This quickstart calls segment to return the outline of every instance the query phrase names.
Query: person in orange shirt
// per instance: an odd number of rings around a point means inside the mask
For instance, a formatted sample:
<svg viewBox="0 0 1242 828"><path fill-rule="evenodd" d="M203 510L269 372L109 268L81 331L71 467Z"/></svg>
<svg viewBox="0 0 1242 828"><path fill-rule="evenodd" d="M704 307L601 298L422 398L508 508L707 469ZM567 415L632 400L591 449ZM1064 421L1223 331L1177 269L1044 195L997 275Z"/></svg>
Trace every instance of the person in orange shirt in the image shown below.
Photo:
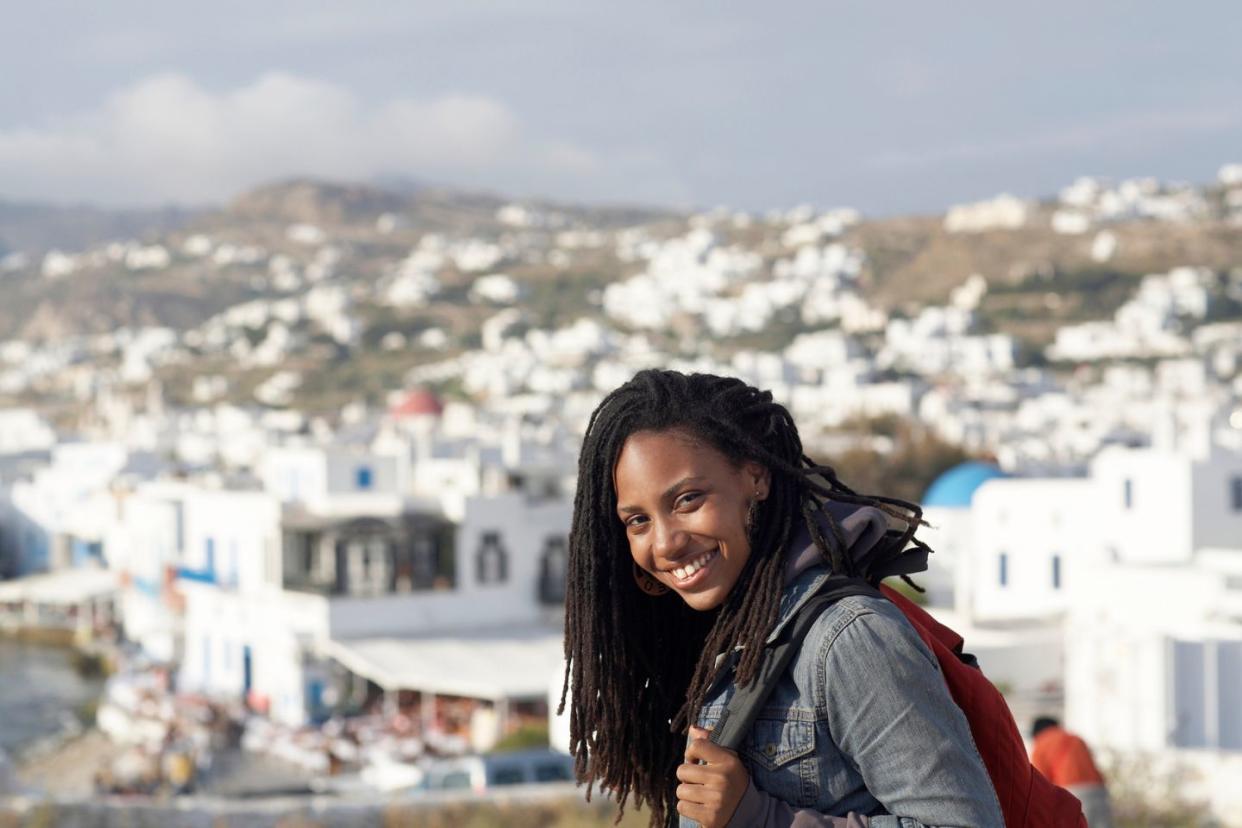
<svg viewBox="0 0 1242 828"><path fill-rule="evenodd" d="M1032 727L1033 746L1031 760L1032 765L1051 782L1068 790L1080 800L1090 828L1111 828L1112 824L1110 803L1104 779L1094 762L1089 749L1082 739L1061 727L1057 719L1049 717L1038 717Z"/></svg>

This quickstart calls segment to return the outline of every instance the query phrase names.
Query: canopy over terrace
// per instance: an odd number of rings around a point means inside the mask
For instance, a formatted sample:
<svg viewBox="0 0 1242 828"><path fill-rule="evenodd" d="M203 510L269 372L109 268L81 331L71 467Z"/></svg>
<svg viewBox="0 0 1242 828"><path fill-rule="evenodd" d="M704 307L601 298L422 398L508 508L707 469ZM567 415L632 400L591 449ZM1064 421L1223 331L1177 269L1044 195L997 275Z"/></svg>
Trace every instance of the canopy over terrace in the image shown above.
<svg viewBox="0 0 1242 828"><path fill-rule="evenodd" d="M32 602L50 605L64 606L80 604L95 598L107 597L118 591L117 575L109 570L84 567L28 576L10 581L0 581L0 603L17 603Z"/></svg>
<svg viewBox="0 0 1242 828"><path fill-rule="evenodd" d="M88 636L97 625L107 623L111 617L111 605L118 591L118 580L115 572L103 569L85 567L33 575L9 581L0 581L0 627L13 627L20 630L75 630Z"/></svg>
<svg viewBox="0 0 1242 828"><path fill-rule="evenodd" d="M562 669L563 637L559 630L547 628L529 628L483 631L432 637L383 637L331 640L325 645L325 654L353 673L365 677L386 691L402 690L483 700L495 703L546 698L554 677Z"/></svg>

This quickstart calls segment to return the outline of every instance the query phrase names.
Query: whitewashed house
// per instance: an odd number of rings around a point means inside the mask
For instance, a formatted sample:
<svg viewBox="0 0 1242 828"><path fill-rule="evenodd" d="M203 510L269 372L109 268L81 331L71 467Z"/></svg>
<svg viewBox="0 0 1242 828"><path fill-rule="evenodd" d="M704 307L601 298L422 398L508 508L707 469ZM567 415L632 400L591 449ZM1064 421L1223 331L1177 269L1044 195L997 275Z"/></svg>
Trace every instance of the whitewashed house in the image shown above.
<svg viewBox="0 0 1242 828"><path fill-rule="evenodd" d="M1212 444L1205 428L1186 443L1166 439L1151 450L1112 450L1101 455L1091 473L1099 489L1097 516L1107 557L1083 576L1085 588L1077 591L1066 622L1066 704L1068 724L1098 746L1130 755L1145 755L1158 773L1187 767L1193 772L1184 786L1187 797L1204 799L1228 825L1242 807L1242 794L1234 783L1242 769L1242 583L1242 453Z"/></svg>
<svg viewBox="0 0 1242 828"><path fill-rule="evenodd" d="M495 688L477 684L501 667L478 659L507 639L521 639L551 659L559 652L559 611L564 598L565 558L570 506L567 501L533 501L522 495L469 500L463 522L455 527L435 513L407 509L394 515L377 516L330 506L321 514L291 505L281 510L273 496L246 492L253 502L204 500L201 509L222 508L248 517L234 535L207 534L192 542L178 582L185 599L185 658L181 675L182 685L217 697L242 698L279 721L297 725L323 716L361 680L386 692L411 691L497 701L492 689L521 686L522 677L495 673ZM463 635L489 644L450 646L453 662L428 663L429 653L446 652L434 642L454 640ZM212 564L218 548L238 550L240 564ZM538 676L540 699L547 682L547 671Z"/></svg>
<svg viewBox="0 0 1242 828"><path fill-rule="evenodd" d="M10 532L15 540L16 574L53 571L91 563L103 565L102 536L111 517L112 504L108 489L113 479L126 465L129 455L123 446L110 443L60 443L52 449L49 464L12 484L8 499Z"/></svg>
<svg viewBox="0 0 1242 828"><path fill-rule="evenodd" d="M273 496L260 492L222 489L206 480L201 482L163 481L142 484L129 491L118 493L118 519L106 545L110 566L122 575L121 620L127 636L141 645L148 654L163 661L183 661L184 677L191 687L208 692L219 689L220 674L213 674L211 656L216 652L230 665L233 646L211 638L210 627L185 621L197 607L194 600L199 588L254 589L272 577L278 562L279 505ZM212 623L228 625L228 619Z"/></svg>
<svg viewBox="0 0 1242 828"><path fill-rule="evenodd" d="M374 514L395 515L401 511L410 476L409 457L403 453L380 454L361 447L300 445L269 446L259 463L258 474L265 490L276 496L281 503L298 504L317 512L362 512Z"/></svg>

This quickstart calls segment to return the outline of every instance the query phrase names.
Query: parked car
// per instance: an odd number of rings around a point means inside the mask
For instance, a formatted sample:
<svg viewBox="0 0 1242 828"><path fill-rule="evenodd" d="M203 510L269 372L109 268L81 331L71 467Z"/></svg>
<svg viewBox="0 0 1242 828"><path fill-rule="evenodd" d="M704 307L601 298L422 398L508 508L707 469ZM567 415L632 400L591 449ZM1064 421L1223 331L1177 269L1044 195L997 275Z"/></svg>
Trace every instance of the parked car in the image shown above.
<svg viewBox="0 0 1242 828"><path fill-rule="evenodd" d="M428 790L469 790L479 793L500 786L565 782L572 782L574 778L572 757L550 749L543 748L502 753L477 755L435 760L427 764L424 786Z"/></svg>

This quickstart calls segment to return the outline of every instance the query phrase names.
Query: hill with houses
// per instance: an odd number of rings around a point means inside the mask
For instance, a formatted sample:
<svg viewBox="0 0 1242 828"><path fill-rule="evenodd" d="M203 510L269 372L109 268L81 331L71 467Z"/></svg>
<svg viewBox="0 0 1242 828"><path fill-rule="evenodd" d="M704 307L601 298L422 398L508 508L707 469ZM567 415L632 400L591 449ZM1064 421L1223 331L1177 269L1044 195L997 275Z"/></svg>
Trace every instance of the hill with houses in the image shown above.
<svg viewBox="0 0 1242 828"><path fill-rule="evenodd" d="M1143 290L1144 280L1177 272L1195 307L1152 324L1191 331L1200 324L1242 317L1242 186L1236 166L1225 166L1218 181L1200 187L1141 179L1114 184L1082 178L1043 202L1005 197L952 207L943 215L868 219L851 210L803 207L757 215L720 209L699 213L554 204L419 186L375 186L303 180L273 183L243 194L222 209L149 217L146 230L77 248L50 244L65 216L48 207L45 226L36 233L28 210L16 224L0 211L0 273L6 301L0 305L0 400L62 413L84 368L118 372L121 387L158 379L172 402L290 405L309 412L330 413L353 399L377 405L415 374L450 396L479 395L464 373L434 367L515 341L541 340L572 351L575 336L643 336L657 352L686 355L784 352L799 338L835 330L872 353L892 351L882 367L898 373L913 370L893 336L948 326L963 335L1006 337L1015 365L1043 365L1075 357L1056 341L1061 329L1108 322ZM957 308L952 320L936 308ZM68 371L38 370L45 363Z"/></svg>

